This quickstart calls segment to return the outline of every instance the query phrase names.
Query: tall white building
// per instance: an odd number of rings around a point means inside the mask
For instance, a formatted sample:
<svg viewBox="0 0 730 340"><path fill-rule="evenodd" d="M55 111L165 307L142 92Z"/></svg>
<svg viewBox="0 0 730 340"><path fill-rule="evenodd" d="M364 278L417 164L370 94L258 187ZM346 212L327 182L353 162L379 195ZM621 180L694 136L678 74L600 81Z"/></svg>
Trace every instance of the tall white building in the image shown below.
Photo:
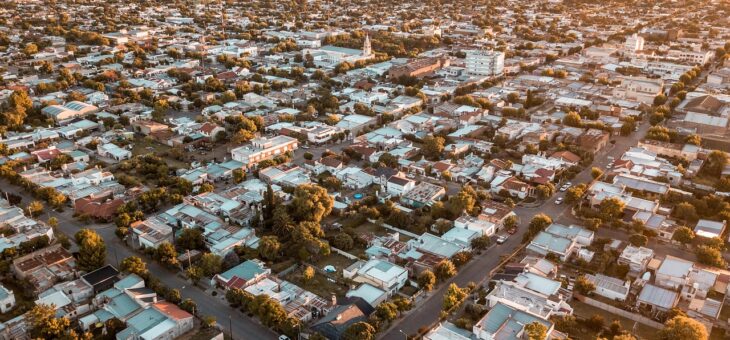
<svg viewBox="0 0 730 340"><path fill-rule="evenodd" d="M267 159L272 159L287 152L296 150L298 146L298 141L296 138L280 135L270 138L261 137L253 139L249 145L245 145L231 150L232 159L243 163L246 168L252 168L260 162Z"/></svg>
<svg viewBox="0 0 730 340"><path fill-rule="evenodd" d="M635 33L634 34L626 38L625 45L624 43L624 48L625 52L630 53L635 53L635 52L643 50L645 41L644 38Z"/></svg>
<svg viewBox="0 0 730 340"><path fill-rule="evenodd" d="M502 76L504 69L504 61L505 55L503 52L490 50L467 50L465 63L467 73L471 75L484 76Z"/></svg>

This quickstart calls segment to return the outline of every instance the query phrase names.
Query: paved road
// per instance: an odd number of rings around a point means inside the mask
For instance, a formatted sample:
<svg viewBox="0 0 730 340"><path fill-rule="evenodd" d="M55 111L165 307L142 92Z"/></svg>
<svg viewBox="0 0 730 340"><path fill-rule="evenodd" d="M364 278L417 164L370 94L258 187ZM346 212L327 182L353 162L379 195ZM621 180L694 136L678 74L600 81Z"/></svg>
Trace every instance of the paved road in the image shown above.
<svg viewBox="0 0 730 340"><path fill-rule="evenodd" d="M527 226L534 215L541 213L549 215L554 221L565 224L576 223L576 219L570 214L570 206L566 204L556 205L553 200L566 194L560 192L549 201L538 207L516 207L514 211L520 219L520 225L517 233L511 236L504 244L496 246L479 256L462 268L456 276L430 293L424 301L411 312L401 319L397 320L387 331L383 332L380 339L391 340L403 340L404 334L416 334L421 327L427 327L438 320L447 286L451 283L455 283L460 286L464 286L470 282L479 283L486 279L486 275L499 264L501 255L507 255L519 247L523 236L527 230ZM617 142L595 155L593 164L585 169L571 181L575 184L592 182L591 167L593 166L605 169L609 163L608 156L618 159L629 147L634 146L645 134L649 127L648 123L644 122L639 126L639 131L625 137L618 136L614 138Z"/></svg>
<svg viewBox="0 0 730 340"><path fill-rule="evenodd" d="M226 333L230 332L229 324L233 327L234 339L276 339L279 335L236 310L228 306L227 302L221 296L213 297L197 287L190 285L186 279L178 276L173 272L152 261L148 261L145 257L140 256L147 264L149 270L152 274L163 282L167 287L179 289L183 298L190 298L197 303L197 314L203 316L214 316ZM52 216L58 219L58 229L72 239L75 233L82 228L92 228L104 239L107 249L107 262L118 268L118 263L127 257L140 255L125 245L115 234L115 226L111 224L85 224L73 218L72 209L67 208L62 212L51 211L43 215L40 219L46 219ZM22 206L27 205L34 198L19 188L8 183L1 179L2 189L19 195L23 197Z"/></svg>

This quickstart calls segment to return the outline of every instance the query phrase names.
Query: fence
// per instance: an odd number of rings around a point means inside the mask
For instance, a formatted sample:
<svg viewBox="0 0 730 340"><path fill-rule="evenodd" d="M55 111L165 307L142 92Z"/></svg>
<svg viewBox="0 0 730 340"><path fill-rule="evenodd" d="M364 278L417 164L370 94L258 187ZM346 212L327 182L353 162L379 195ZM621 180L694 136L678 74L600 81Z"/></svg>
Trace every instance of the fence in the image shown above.
<svg viewBox="0 0 730 340"><path fill-rule="evenodd" d="M380 223L379 224L377 220L369 219L368 218L368 222L379 225L387 229L401 233L412 238L419 238L419 235L413 233L408 231L397 228L385 223Z"/></svg>
<svg viewBox="0 0 730 340"><path fill-rule="evenodd" d="M623 310L613 306L593 299L579 294L574 294L574 298L578 300L591 306L599 308L604 310L610 313L618 315L637 322L656 329L661 329L665 326L660 323L640 315Z"/></svg>
<svg viewBox="0 0 730 340"><path fill-rule="evenodd" d="M347 252L331 246L330 249L336 253L345 257L351 260L358 260L360 259L356 256Z"/></svg>

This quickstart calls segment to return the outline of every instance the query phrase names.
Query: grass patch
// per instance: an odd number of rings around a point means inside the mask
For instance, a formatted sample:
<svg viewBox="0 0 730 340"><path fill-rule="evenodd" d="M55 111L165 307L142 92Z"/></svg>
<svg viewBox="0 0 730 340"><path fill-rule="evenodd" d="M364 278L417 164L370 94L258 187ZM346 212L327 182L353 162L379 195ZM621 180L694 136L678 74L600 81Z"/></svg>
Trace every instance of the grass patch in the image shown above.
<svg viewBox="0 0 730 340"><path fill-rule="evenodd" d="M35 306L34 300L26 297L23 293L24 289L18 285L16 280L6 279L1 282L6 288L14 293L16 303L13 309L6 313L0 314L0 322L5 322L23 314Z"/></svg>
<svg viewBox="0 0 730 340"><path fill-rule="evenodd" d="M626 318L586 304L576 300L574 300L569 303L574 310L573 316L574 315L578 317L587 319L597 314L604 318L604 327L608 327L614 320L618 320L621 324L623 329L636 336L643 339L653 339L658 329L653 328ZM594 340L599 335L591 330L586 328L580 329L570 334L571 338L585 340Z"/></svg>
<svg viewBox="0 0 730 340"><path fill-rule="evenodd" d="M141 155L152 154L156 155L164 159L168 166L176 168L189 168L189 164L172 158L168 156L161 156L164 155L168 155L172 147L159 143L155 141L151 141L146 138L135 138L133 142L133 146L132 151L133 156Z"/></svg>
<svg viewBox="0 0 730 340"><path fill-rule="evenodd" d="M342 274L342 270L348 267L356 261L347 258L343 256L336 253L331 253L330 255L322 258L312 263L314 265L318 267L316 268L323 269L325 266L330 265L334 266L337 271L337 274L340 275Z"/></svg>
<svg viewBox="0 0 730 340"><path fill-rule="evenodd" d="M302 275L303 267L286 276L285 280L289 281L325 299L329 299L333 294L336 296L344 296L349 288L336 282L332 282L331 279L317 272L311 280L304 282Z"/></svg>

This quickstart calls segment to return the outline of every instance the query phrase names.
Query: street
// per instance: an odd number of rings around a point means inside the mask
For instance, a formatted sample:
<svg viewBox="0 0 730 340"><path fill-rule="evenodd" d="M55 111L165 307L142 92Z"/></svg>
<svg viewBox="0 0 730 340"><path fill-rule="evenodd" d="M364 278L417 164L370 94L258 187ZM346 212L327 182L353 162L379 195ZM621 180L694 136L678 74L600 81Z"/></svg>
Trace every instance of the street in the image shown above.
<svg viewBox="0 0 730 340"><path fill-rule="evenodd" d="M425 300L402 318L395 321L388 330L381 333L380 339L391 340L400 340L404 337L403 333L412 335L417 334L420 328L432 326L439 318L445 293L449 284L454 283L463 288L470 282L481 283L487 279L487 275L501 262L501 256L510 254L519 247L528 225L533 216L542 213L551 217L555 223L569 224L578 222L570 213L570 205L566 204L559 205L554 202L557 197L564 197L565 192L559 192L539 207L515 207L514 211L520 219L518 232L510 236L505 243L497 246L477 257L460 269L456 276L438 286ZM616 144L610 144L603 150L596 154L592 165L587 167L571 180L575 184L592 182L591 167L598 167L605 170L609 163L608 156L618 159L623 153L642 139L649 127L648 123L640 121L639 130L626 137L615 136Z"/></svg>
<svg viewBox="0 0 730 340"><path fill-rule="evenodd" d="M168 287L180 290L182 298L191 298L197 305L197 314L201 316L214 316L225 332L230 334L230 325L233 329L234 339L276 339L278 335L274 332L256 321L244 315L239 311L230 307L222 296L211 296L198 287L192 285L184 278L177 275L172 271L164 267L127 247L115 234L115 224L85 224L73 218L73 209L66 207L63 212L52 211L44 213L43 220L54 216L58 221L58 230L69 236L72 243L74 234L83 227L93 229L104 239L107 249L107 262L119 269L119 263L125 258L131 256L138 256L147 263L148 270ZM26 192L4 180L0 180L4 190L22 196L21 206L31 202L35 199Z"/></svg>

